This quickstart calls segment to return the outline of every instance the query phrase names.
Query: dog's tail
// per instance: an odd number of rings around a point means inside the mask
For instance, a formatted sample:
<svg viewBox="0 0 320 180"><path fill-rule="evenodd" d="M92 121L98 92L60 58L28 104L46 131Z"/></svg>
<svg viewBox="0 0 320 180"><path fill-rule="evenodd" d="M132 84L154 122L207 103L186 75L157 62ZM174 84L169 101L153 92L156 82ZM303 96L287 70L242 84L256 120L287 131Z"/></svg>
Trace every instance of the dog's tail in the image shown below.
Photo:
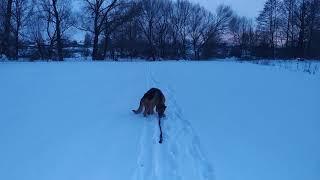
<svg viewBox="0 0 320 180"><path fill-rule="evenodd" d="M137 114L141 113L143 109L143 104L141 99L139 107L137 110L131 110L136 114Z"/></svg>

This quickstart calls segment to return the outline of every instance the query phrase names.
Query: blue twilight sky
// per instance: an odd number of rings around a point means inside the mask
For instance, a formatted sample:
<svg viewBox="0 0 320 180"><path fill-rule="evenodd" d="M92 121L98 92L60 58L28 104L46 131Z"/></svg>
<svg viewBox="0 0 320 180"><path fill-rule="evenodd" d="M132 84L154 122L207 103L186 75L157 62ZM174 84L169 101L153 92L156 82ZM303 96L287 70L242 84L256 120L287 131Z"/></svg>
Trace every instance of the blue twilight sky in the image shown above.
<svg viewBox="0 0 320 180"><path fill-rule="evenodd" d="M216 7L221 4L230 5L239 15L248 17L253 18L257 17L258 13L262 10L264 3L267 0L191 0L189 1L197 2L212 12L215 11Z"/></svg>
<svg viewBox="0 0 320 180"><path fill-rule="evenodd" d="M217 6L221 4L228 5L230 5L239 15L248 17L253 18L257 17L258 13L262 10L264 3L267 0L189 0L192 2L198 3L207 9L213 12L214 12ZM75 0L73 3L73 5L77 10L79 5L79 0Z"/></svg>

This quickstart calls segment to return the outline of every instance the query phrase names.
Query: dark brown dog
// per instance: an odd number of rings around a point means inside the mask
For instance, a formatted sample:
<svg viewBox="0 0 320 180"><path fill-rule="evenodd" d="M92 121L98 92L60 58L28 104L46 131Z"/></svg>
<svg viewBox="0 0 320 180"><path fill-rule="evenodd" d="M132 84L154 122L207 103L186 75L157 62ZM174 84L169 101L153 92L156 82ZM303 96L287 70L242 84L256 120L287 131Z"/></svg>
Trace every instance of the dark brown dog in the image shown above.
<svg viewBox="0 0 320 180"><path fill-rule="evenodd" d="M156 108L156 112L157 111L160 118L164 117L165 115L164 113L166 109L165 100L165 98L163 94L160 89L155 88L151 88L150 90L146 92L142 98L141 97L139 108L136 110L132 110L133 112L137 114L142 112L142 111L144 107L144 111L143 113L145 117L148 115L154 114L154 108Z"/></svg>

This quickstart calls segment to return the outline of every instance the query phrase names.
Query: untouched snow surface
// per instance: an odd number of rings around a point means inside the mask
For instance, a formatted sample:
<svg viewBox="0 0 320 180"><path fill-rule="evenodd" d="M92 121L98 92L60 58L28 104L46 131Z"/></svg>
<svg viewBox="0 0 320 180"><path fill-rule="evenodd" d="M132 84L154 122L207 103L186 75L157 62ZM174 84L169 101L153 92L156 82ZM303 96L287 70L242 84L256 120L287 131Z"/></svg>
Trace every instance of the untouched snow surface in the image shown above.
<svg viewBox="0 0 320 180"><path fill-rule="evenodd" d="M144 62L128 63L70 63L5 63L0 65L0 179L9 180L103 180L213 180L316 180L320 179L320 77L303 73L275 70L265 66L222 62L168 62L148 63ZM167 117L163 119L164 143L158 145L159 133L156 116L145 118L140 115L135 115L130 111L136 108L143 93L152 87L161 88L166 96L168 108L166 113Z"/></svg>
<svg viewBox="0 0 320 180"><path fill-rule="evenodd" d="M305 61L297 60L256 60L252 61L243 61L246 62L258 64L269 66L272 66L272 68L284 69L292 71L310 73L308 74L319 75L320 73L320 61L318 60L303 60ZM242 61L237 61L240 62Z"/></svg>

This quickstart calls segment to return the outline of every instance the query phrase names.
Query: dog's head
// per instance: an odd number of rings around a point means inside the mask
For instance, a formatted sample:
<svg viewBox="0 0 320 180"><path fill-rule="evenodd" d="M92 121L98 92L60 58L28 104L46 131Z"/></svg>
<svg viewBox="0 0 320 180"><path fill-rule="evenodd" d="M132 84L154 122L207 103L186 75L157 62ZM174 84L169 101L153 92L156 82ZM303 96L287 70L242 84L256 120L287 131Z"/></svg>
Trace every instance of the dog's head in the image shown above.
<svg viewBox="0 0 320 180"><path fill-rule="evenodd" d="M163 104L159 105L156 107L156 109L160 118L164 117L165 116L164 112L165 112L167 106L166 106Z"/></svg>

